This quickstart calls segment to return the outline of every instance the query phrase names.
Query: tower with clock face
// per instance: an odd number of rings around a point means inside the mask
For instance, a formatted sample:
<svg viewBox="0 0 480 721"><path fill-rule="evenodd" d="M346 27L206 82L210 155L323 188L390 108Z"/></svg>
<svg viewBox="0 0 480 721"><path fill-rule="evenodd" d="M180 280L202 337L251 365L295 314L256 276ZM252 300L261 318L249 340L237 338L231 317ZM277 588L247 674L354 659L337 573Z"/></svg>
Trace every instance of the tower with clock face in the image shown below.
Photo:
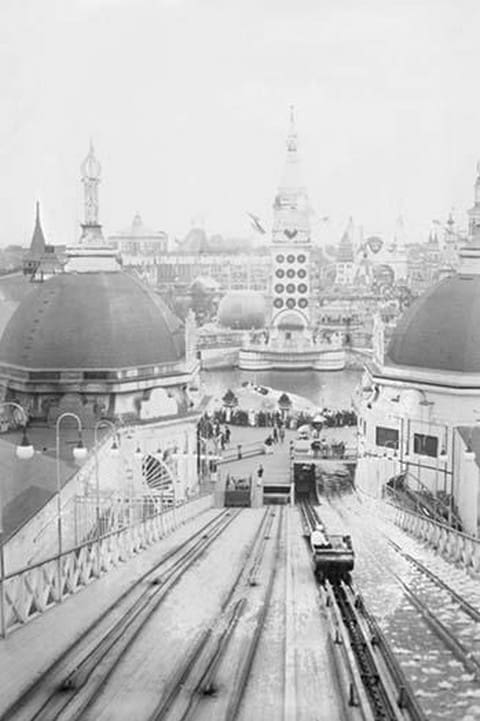
<svg viewBox="0 0 480 721"><path fill-rule="evenodd" d="M309 217L309 204L306 190L302 183L299 166L298 145L293 109L291 107L290 124L287 140L287 154L283 174L273 206L273 224L271 250L272 256L272 284L271 288L272 306L271 330L273 337L281 341L294 343L302 338L305 343L310 333L311 321L311 243Z"/></svg>

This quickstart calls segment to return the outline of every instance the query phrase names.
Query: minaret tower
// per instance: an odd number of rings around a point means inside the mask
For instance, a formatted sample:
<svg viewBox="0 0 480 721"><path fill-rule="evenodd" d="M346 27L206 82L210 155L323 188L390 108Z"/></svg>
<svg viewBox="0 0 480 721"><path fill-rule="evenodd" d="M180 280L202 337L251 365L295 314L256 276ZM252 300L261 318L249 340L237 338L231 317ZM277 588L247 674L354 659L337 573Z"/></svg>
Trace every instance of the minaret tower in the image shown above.
<svg viewBox="0 0 480 721"><path fill-rule="evenodd" d="M84 223L82 223L82 233L79 241L81 245L105 245L101 225L99 222L99 210L98 187L101 180L101 166L95 155L92 141L91 140L88 154L81 166L81 178L84 188Z"/></svg>
<svg viewBox="0 0 480 721"><path fill-rule="evenodd" d="M286 144L287 152L283 175L273 204L273 224L271 249L273 274L272 281L272 330L284 336L284 340L293 340L300 335L305 339L310 331L311 323L311 240L309 218L309 205L306 190L301 180L297 133L295 125L294 108L290 107L290 124Z"/></svg>
<svg viewBox="0 0 480 721"><path fill-rule="evenodd" d="M101 177L101 166L95 155L92 142L90 142L89 152L81 166L81 181L84 187L84 221L81 225L82 233L78 243L67 248L66 253L67 261L64 267L64 271L77 273L90 272L118 272L120 267L116 249L109 243L105 241L99 219L98 187Z"/></svg>

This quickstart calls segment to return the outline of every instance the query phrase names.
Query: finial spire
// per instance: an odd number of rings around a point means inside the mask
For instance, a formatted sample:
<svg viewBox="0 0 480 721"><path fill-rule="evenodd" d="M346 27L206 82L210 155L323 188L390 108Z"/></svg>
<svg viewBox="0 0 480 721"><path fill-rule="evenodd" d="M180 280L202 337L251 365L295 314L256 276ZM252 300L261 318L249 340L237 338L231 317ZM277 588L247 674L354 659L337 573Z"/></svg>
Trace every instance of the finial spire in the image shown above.
<svg viewBox="0 0 480 721"><path fill-rule="evenodd" d="M45 250L46 243L43 231L41 224L40 215L40 204L37 199L36 203L35 224L30 247L30 255L38 258L42 256Z"/></svg>
<svg viewBox="0 0 480 721"><path fill-rule="evenodd" d="M290 104L290 113L289 130L287 140L287 150L291 152L296 152L298 149L298 141L296 128L295 121L295 117L294 106Z"/></svg>
<svg viewBox="0 0 480 721"><path fill-rule="evenodd" d="M83 231L80 243L84 244L93 245L104 242L99 219L99 210L98 187L101 180L101 166L95 155L92 138L90 138L89 147L89 151L81 166L81 180L84 186L84 221L82 225Z"/></svg>

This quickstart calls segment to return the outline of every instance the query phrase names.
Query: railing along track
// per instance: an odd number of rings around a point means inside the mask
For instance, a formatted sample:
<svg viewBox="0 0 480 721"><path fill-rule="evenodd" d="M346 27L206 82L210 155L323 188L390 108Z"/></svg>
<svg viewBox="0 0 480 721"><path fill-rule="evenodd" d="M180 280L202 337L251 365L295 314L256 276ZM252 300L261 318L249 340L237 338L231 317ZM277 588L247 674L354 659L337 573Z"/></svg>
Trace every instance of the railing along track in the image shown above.
<svg viewBox="0 0 480 721"><path fill-rule="evenodd" d="M92 624L36 681L1 717L0 721L14 721L18 719L33 721L74 721L81 718L86 709L93 703L123 656L155 611L188 568L198 560L242 511L225 511L218 514L182 543L163 556L157 564L143 575Z"/></svg>
<svg viewBox="0 0 480 721"><path fill-rule="evenodd" d="M190 721L196 718L199 711L199 703L208 704L208 698L216 694L218 685L216 680L222 660L234 635L235 630L248 604L248 589L258 585L258 574L267 549L267 543L271 538L271 530L277 512L272 508L265 512L260 525L248 549L241 569L225 595L221 605L220 615L215 617L209 626L198 635L185 662L175 670L167 683L166 689L149 721L162 721L170 717L183 721ZM270 601L276 569L279 542L282 529L283 508L281 508L277 528L276 538L277 550L275 562L271 568L260 608L256 616L254 629L249 636L249 642L238 660L235 681L231 684L232 692L228 699L224 719L232 721L236 718L244 693Z"/></svg>
<svg viewBox="0 0 480 721"><path fill-rule="evenodd" d="M480 682L480 662L470 649L442 622L437 618L436 614L420 596L412 590L411 585L405 582L398 573L388 566L379 563L378 559L365 545L365 551L373 564L389 575L402 590L405 597L418 613L424 623L434 635L452 655L456 661L460 662L468 673L473 675L476 680ZM449 586L418 561L408 554L404 553L399 546L390 540L386 533L379 531L391 547L424 574L439 588L449 593L452 598L469 618L478 622L479 612ZM332 507L345 520L345 513L336 506Z"/></svg>

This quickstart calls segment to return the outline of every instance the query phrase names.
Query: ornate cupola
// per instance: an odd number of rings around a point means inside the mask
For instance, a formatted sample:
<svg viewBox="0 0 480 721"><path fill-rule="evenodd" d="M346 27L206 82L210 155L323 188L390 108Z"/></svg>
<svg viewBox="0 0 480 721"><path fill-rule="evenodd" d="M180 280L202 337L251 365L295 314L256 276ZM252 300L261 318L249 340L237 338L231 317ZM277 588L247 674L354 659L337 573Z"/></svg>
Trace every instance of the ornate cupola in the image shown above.
<svg viewBox="0 0 480 721"><path fill-rule="evenodd" d="M81 165L81 181L84 187L84 221L81 225L82 231L78 243L67 248L67 262L64 268L65 272L91 272L95 271L112 272L118 272L120 268L117 252L113 245L105 240L99 220L99 205L98 188L101 178L101 166L95 155L92 141L90 143L89 153Z"/></svg>
<svg viewBox="0 0 480 721"><path fill-rule="evenodd" d="M82 234L79 242L83 245L96 245L104 243L102 227L99 221L99 206L98 187L101 180L101 166L95 155L94 148L91 140L90 145L89 152L81 166L81 181L84 187L84 221L82 224Z"/></svg>

